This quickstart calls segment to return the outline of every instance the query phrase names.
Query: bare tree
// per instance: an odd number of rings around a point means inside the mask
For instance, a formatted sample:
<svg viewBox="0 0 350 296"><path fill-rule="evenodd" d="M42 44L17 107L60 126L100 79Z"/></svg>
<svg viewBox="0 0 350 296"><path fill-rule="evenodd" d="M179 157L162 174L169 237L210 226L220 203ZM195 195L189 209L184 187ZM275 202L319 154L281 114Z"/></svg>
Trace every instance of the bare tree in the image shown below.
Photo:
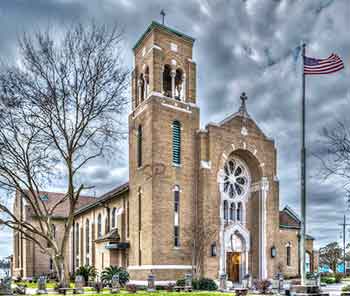
<svg viewBox="0 0 350 296"><path fill-rule="evenodd" d="M345 182L346 189L350 183L350 131L349 126L344 122L338 121L335 127L329 128L325 128L323 131L323 137L324 141L322 147L324 149L321 154L316 156L321 160L323 167L323 175L327 178L333 176L337 176L342 178Z"/></svg>
<svg viewBox="0 0 350 296"><path fill-rule="evenodd" d="M202 278L202 273L203 259L206 258L205 253L209 253L211 250L212 243L217 241L217 238L219 234L219 228L215 226L218 224L218 216L210 216L204 223L199 223L194 226L192 231L186 231L187 235L189 235L193 237L191 244L192 274L197 278ZM219 248L216 244L214 248Z"/></svg>
<svg viewBox="0 0 350 296"><path fill-rule="evenodd" d="M342 253L343 252L341 247L339 246L337 242L333 242L328 244L324 247L320 248L319 253L320 266L321 265L326 265L330 267L333 271L335 274L337 271L337 265L341 260L343 258Z"/></svg>
<svg viewBox="0 0 350 296"><path fill-rule="evenodd" d="M79 24L68 29L60 36L49 31L36 33L32 38L25 33L19 40L19 55L17 64L8 66L0 74L0 93L2 101L2 107L0 115L0 188L9 193L17 191L31 208L33 213L37 217L38 225L32 225L16 216L4 200L0 203L1 223L13 230L23 234L24 238L33 242L44 252L52 258L60 283L66 286L69 275L64 256L74 217L74 212L81 193L89 188L88 184L79 183L80 172L90 161L103 156L116 149L116 145L126 135L122 128L122 116L126 109L128 101L126 93L129 73L122 64L122 31L116 26L112 29L92 23L88 25ZM39 196L50 179L58 177L55 172L62 170L66 186L65 195L48 208ZM56 239L52 227L51 220L56 208L64 202L68 204L66 221L62 240Z"/></svg>

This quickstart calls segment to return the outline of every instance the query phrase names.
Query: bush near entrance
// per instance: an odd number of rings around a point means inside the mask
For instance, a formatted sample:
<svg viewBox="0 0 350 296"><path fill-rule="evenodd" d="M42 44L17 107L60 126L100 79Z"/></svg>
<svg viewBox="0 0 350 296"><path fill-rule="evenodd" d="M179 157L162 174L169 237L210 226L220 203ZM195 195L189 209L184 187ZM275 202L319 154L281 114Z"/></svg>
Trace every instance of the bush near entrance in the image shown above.
<svg viewBox="0 0 350 296"><path fill-rule="evenodd" d="M218 287L214 280L207 278L201 278L199 279L193 279L192 282L192 287L194 290L209 291L214 291L218 289ZM185 279L181 279L176 281L176 286L185 286Z"/></svg>

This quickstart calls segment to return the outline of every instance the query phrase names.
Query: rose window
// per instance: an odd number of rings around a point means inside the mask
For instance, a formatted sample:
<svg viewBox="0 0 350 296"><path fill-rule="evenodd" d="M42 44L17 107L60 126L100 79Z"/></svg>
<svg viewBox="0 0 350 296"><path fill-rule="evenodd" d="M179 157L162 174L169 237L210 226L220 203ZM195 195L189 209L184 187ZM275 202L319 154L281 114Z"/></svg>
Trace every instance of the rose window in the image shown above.
<svg viewBox="0 0 350 296"><path fill-rule="evenodd" d="M239 161L234 159L230 159L224 166L224 170L223 187L224 191L230 198L234 198L243 196L246 194L248 187L248 174L247 170L243 164Z"/></svg>

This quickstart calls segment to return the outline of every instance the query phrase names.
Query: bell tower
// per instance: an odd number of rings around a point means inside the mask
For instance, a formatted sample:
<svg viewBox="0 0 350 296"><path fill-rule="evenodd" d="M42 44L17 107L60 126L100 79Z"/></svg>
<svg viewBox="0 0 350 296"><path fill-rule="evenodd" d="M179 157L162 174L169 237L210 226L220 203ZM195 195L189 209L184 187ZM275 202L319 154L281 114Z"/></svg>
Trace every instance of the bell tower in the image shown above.
<svg viewBox="0 0 350 296"><path fill-rule="evenodd" d="M132 74L132 94L133 102L132 106L134 111L144 101L153 94L162 95L184 102L196 104L196 66L192 59L192 54L194 39L184 34L156 22L152 22L133 48L135 68Z"/></svg>
<svg viewBox="0 0 350 296"><path fill-rule="evenodd" d="M144 280L151 271L156 275L157 280L179 278L191 270L192 249L195 215L195 201L197 182L198 155L196 137L199 126L199 109L196 105L196 65L192 59L194 39L176 30L153 21L133 48L134 56L134 69L132 73L132 111L129 117L129 176L130 230L129 271L132 278Z"/></svg>

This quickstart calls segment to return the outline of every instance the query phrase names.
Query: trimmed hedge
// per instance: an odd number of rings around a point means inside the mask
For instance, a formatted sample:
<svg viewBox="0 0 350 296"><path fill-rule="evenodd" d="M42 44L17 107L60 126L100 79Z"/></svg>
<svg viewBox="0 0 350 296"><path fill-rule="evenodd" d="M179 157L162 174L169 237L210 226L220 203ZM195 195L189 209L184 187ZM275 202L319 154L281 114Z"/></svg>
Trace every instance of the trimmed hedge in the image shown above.
<svg viewBox="0 0 350 296"><path fill-rule="evenodd" d="M199 279L192 279L192 288L195 290L210 291L214 291L218 289L218 287L214 280L207 278L203 278ZM185 286L185 279L181 279L176 281L176 286Z"/></svg>

